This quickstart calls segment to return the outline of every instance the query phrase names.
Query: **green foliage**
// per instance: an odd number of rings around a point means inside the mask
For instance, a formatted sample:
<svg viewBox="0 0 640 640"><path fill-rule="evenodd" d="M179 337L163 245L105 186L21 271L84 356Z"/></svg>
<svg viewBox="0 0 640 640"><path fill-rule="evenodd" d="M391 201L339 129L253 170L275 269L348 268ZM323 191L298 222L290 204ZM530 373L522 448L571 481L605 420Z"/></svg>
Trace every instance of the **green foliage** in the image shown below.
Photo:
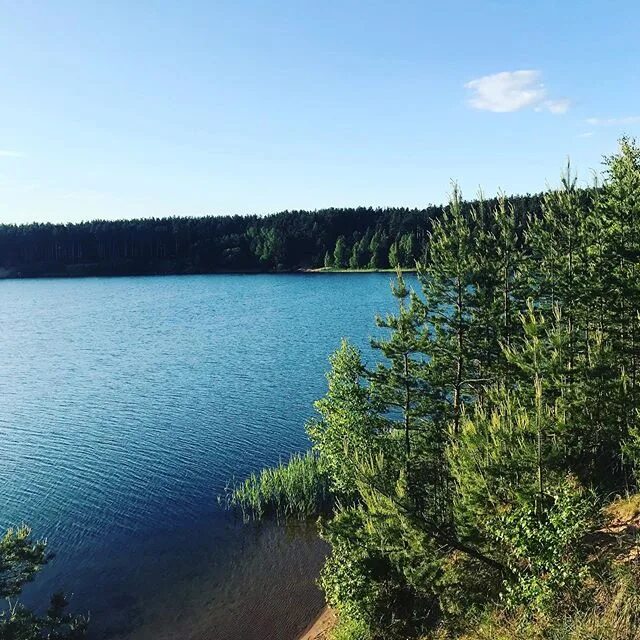
<svg viewBox="0 0 640 640"><path fill-rule="evenodd" d="M399 270L392 289L398 311L376 321L384 336L372 341L376 366L365 367L359 352L345 341L331 359L328 393L316 405L320 417L307 426L319 468L335 501L320 530L332 549L320 579L329 603L338 610L342 626L371 639L416 638L425 633L442 638L637 638L638 613L619 599L638 604L636 577L618 578L616 569L622 561L608 552L595 507L640 487L640 148L624 138L616 155L606 159L607 177L603 185L580 191L569 167L559 187L545 194L541 212L525 211L504 196L467 206L455 186L447 209L429 224L426 256L418 271L419 291L410 290ZM353 234L352 266L360 265L359 246L368 246L370 265L404 267L419 254L418 230L376 231L368 236ZM334 255L347 261L346 240ZM597 582L607 575L614 586Z"/></svg>
<svg viewBox="0 0 640 640"><path fill-rule="evenodd" d="M395 268L401 266L401 262L399 254L398 246L399 245L395 242L390 245L388 260L390 267Z"/></svg>
<svg viewBox="0 0 640 640"><path fill-rule="evenodd" d="M328 251L326 251L323 263L325 268L329 268L333 267L333 255Z"/></svg>
<svg viewBox="0 0 640 640"><path fill-rule="evenodd" d="M468 623L465 632L443 629L432 637L438 640L449 640L455 638L462 640L638 640L640 636L640 587L637 571L629 567L620 567L613 573L605 576L591 586L589 600L582 606L569 611L544 612L533 615L527 607L504 609L496 606L480 613L467 616Z"/></svg>
<svg viewBox="0 0 640 640"><path fill-rule="evenodd" d="M0 540L0 597L6 598L8 605L4 610L0 610L0 640L41 640L45 638L52 640L78 640L86 636L88 621L85 617L72 615L67 612L68 600L62 593L57 593L52 596L49 607L45 616L40 616L21 605L17 599L26 583L32 581L37 573L50 559L46 552L46 542L32 539L30 528L24 526L9 529Z"/></svg>
<svg viewBox="0 0 640 640"><path fill-rule="evenodd" d="M330 357L331 369L327 376L328 388L326 396L315 404L320 417L309 422L307 429L318 457L320 468L327 474L332 491L335 495L347 500L353 498L356 488L358 460L379 448L378 436L381 426L381 421L371 400L369 391L363 383L364 368L359 351L343 339L340 349Z"/></svg>
<svg viewBox="0 0 640 640"><path fill-rule="evenodd" d="M416 238L413 233L406 233L401 236L398 242L398 259L401 266L411 268L415 266L415 263L418 257L418 246Z"/></svg>
<svg viewBox="0 0 640 640"><path fill-rule="evenodd" d="M429 259L426 265L422 265L419 274L426 306L426 320L435 343L429 354L433 362L432 386L441 388L449 400L448 417L453 421L454 431L458 432L463 404L473 399L474 389L481 381L477 366L479 361L475 356L476 343L470 330L473 325L475 290L475 265L473 229L470 223L470 213L464 210L460 190L454 185L449 205L441 218L434 223L429 238Z"/></svg>
<svg viewBox="0 0 640 640"><path fill-rule="evenodd" d="M31 531L27 526L23 525L19 527L8 529L0 541L0 597L5 598L15 597L21 592L25 583L32 581L37 573L47 562L46 545L44 541L35 541L31 536Z"/></svg>
<svg viewBox="0 0 640 640"><path fill-rule="evenodd" d="M384 231L376 231L373 236L370 242L369 249L371 256L369 266L372 268L385 268L389 266L388 258L389 250L389 239L387 235Z"/></svg>
<svg viewBox="0 0 640 640"><path fill-rule="evenodd" d="M340 236L337 240L334 251L333 258L333 263L336 268L345 268L348 266L349 256L349 250L346 243L344 236Z"/></svg>
<svg viewBox="0 0 640 640"><path fill-rule="evenodd" d="M331 542L331 554L324 566L320 581L329 605L337 609L342 618L364 622L370 617L369 610L377 596L377 588L372 579L376 569L375 558L371 557L367 549L360 544L363 533L363 515L360 509L346 509L339 512L324 532L323 536Z"/></svg>
<svg viewBox="0 0 640 640"><path fill-rule="evenodd" d="M44 275L126 275L148 273L208 273L220 271L291 271L321 267L327 252L332 255L338 238L360 239L358 267L387 268L390 243L397 242L405 246L411 241L413 258L424 255L426 248L425 238L432 221L441 215L442 207L432 205L424 209L386 208L325 209L318 211L285 211L273 215L219 216L130 220L98 220L76 224L54 224L0 225L0 268L10 276L29 277ZM540 214L540 196L520 196L511 199L521 216ZM406 266L413 267L413 259Z"/></svg>
<svg viewBox="0 0 640 640"><path fill-rule="evenodd" d="M431 589L419 589L412 580L411 570L398 561L406 557L406 552L397 546L397 538L386 538L379 535L375 520L367 510L360 507L339 510L334 518L323 529L323 535L331 544L332 551L322 571L320 582L330 606L336 609L341 619L355 622L368 628L372 639L386 639L405 638L428 626L429 618L435 617L437 606Z"/></svg>
<svg viewBox="0 0 640 640"><path fill-rule="evenodd" d="M391 290L398 303L398 313L376 318L377 327L387 330L387 338L372 340L371 345L382 356L375 367L368 372L371 396L379 413L383 431L388 435L386 439L386 475L390 473L392 460L395 464L394 479L402 472L411 499L416 500L422 510L428 510L435 519L442 519L446 510L446 489L441 468L447 434L443 424L444 409L446 402L445 394L433 384L433 365L428 356L432 345L430 333L425 330L426 307L416 293L409 290L399 269Z"/></svg>
<svg viewBox="0 0 640 640"><path fill-rule="evenodd" d="M370 640L371 636L370 632L366 625L362 622L347 618L339 620L335 628L331 630L330 640Z"/></svg>
<svg viewBox="0 0 640 640"><path fill-rule="evenodd" d="M358 241L354 242L351 257L349 263L350 268L355 269L362 269L367 268L370 258L369 246L371 239L371 234L366 234Z"/></svg>
<svg viewBox="0 0 640 640"><path fill-rule="evenodd" d="M223 271L292 271L322 267L326 253L333 255L338 238L343 236L350 246L345 268L351 257L353 241L357 238L357 268L387 268L389 248L392 242L399 242L403 266L413 267L415 258L422 257L427 248L426 237L432 221L442 214L442 206L431 205L423 209L391 208L333 208L314 211L286 211L271 215L219 216L108 221L99 220L74 224L56 224L0 225L0 268L11 276L30 277L45 275L71 276L76 275L114 275L188 273L207 273ZM541 196L527 196L510 198L523 220L529 213L539 216Z"/></svg>
<svg viewBox="0 0 640 640"><path fill-rule="evenodd" d="M496 540L505 547L503 551L513 572L513 578L506 584L505 596L510 606L524 605L533 610L548 611L552 609L559 595L569 592L575 597L590 572L586 562L586 548L580 544L586 532L593 530L596 510L593 500L574 482L567 480L546 493L544 505L533 503L516 505L507 511L499 512L491 524Z"/></svg>
<svg viewBox="0 0 640 640"><path fill-rule="evenodd" d="M263 469L259 474L252 474L241 483L229 487L226 498L229 506L240 509L246 518L258 519L270 514L287 518L291 517L305 519L330 509L333 500L329 485L329 478L322 468L316 455L310 451L305 454L294 454L287 463L281 463L275 467Z"/></svg>

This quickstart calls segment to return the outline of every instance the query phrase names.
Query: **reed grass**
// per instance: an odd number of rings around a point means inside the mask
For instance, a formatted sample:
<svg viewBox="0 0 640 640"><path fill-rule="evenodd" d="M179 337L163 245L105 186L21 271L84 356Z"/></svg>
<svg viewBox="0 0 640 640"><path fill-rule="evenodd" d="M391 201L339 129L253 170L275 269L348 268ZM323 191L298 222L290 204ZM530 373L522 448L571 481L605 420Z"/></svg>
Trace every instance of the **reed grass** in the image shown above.
<svg viewBox="0 0 640 640"><path fill-rule="evenodd" d="M333 505L333 499L330 489L328 475L320 468L318 457L312 451L302 454L295 454L286 462L281 462L275 467L267 468L252 474L242 482L227 487L227 506L241 511L245 519L259 519L269 516L288 519L308 519L329 511Z"/></svg>

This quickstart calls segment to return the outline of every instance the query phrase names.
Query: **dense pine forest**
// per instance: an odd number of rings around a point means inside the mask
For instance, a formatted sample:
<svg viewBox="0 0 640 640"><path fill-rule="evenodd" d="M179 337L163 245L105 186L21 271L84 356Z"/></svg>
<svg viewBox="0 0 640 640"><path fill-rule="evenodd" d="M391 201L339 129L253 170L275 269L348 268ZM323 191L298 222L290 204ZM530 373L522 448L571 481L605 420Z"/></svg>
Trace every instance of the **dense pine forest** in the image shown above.
<svg viewBox="0 0 640 640"><path fill-rule="evenodd" d="M346 341L331 358L327 395L316 403L317 418L308 424L312 451L247 479L232 489L227 499L248 517L316 517L331 550L320 579L327 601L339 615L334 640L430 638L503 639L640 639L640 575L637 532L640 528L640 195L640 147L623 139L618 154L605 159L604 183L582 191L568 169L559 187L543 195L540 214L521 221L518 209L507 199L465 207L456 189L447 208L429 228L426 259L419 264L417 286L410 286L399 271L392 288L398 312L376 320L385 336L372 341L377 366L365 366L361 353Z"/></svg>
<svg viewBox="0 0 640 640"><path fill-rule="evenodd" d="M416 261L424 259L427 239L433 222L442 214L443 207L430 206L424 209L382 208L336 208L314 211L288 211L267 216L234 216L97 221L69 224L0 225L0 276L9 277L212 273L219 272L272 272L331 267L339 269L381 269L399 266L412 267ZM520 223L540 209L540 196L525 196L509 198ZM494 207L495 201L486 204Z"/></svg>

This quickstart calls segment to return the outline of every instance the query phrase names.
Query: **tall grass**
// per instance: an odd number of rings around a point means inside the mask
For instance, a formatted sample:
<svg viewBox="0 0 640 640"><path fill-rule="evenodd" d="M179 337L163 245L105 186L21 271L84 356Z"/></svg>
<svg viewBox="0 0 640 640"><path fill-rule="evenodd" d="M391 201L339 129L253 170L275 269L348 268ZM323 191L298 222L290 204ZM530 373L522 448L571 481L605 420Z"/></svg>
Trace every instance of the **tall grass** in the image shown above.
<svg viewBox="0 0 640 640"><path fill-rule="evenodd" d="M328 475L321 469L316 455L310 451L304 454L295 454L285 463L280 463L275 467L264 469L257 474L253 473L243 482L229 486L226 495L228 507L240 509L245 519L260 519L266 516L305 519L318 515L331 509L333 505L333 498L330 491Z"/></svg>
<svg viewBox="0 0 640 640"><path fill-rule="evenodd" d="M450 634L445 631L429 636L430 640L640 640L640 577L637 566L620 567L619 575L606 577L601 584L595 586L590 602L587 606L577 607L562 614L540 614L533 617L526 609L508 613L498 607L488 611L478 620L470 619L468 632Z"/></svg>

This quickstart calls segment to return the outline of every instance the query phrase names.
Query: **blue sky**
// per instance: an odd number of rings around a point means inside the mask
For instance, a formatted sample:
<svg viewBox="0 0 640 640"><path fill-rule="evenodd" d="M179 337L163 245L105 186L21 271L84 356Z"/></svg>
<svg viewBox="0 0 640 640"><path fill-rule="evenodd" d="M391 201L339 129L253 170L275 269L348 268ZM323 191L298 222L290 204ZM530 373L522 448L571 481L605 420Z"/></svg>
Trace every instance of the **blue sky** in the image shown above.
<svg viewBox="0 0 640 640"><path fill-rule="evenodd" d="M538 191L554 183L569 155L583 183L600 164L602 154L613 152L620 134L640 134L640 2L622 0L568 2L504 0L394 2L182 1L0 0L0 222L69 221L99 218L270 212L286 209L361 205L420 205L444 201L454 178L469 197L481 186L486 193Z"/></svg>

